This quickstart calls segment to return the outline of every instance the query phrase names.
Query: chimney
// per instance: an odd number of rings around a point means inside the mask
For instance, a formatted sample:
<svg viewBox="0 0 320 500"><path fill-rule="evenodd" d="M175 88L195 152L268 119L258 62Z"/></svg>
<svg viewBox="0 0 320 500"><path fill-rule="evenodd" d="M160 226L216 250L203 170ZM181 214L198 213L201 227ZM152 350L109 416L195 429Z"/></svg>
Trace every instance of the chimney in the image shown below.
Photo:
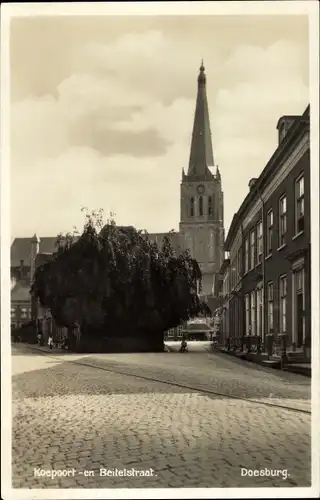
<svg viewBox="0 0 320 500"><path fill-rule="evenodd" d="M31 240L31 254L30 273L30 280L32 285L34 277L35 269L35 261L36 257L39 252L40 240L35 233Z"/></svg>
<svg viewBox="0 0 320 500"><path fill-rule="evenodd" d="M283 140L291 127L295 122L295 121L303 119L302 118L302 116L298 115L286 115L281 117L278 121L277 125L278 135L278 144L280 144Z"/></svg>
<svg viewBox="0 0 320 500"><path fill-rule="evenodd" d="M249 189L251 190L257 181L259 179L255 178L252 178L249 182Z"/></svg>

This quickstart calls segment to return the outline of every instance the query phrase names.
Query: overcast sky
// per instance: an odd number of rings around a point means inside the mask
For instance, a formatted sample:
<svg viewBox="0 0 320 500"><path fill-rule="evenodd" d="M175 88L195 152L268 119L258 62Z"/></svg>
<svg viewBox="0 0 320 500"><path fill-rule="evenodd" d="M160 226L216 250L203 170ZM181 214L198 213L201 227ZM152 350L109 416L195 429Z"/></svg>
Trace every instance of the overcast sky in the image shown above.
<svg viewBox="0 0 320 500"><path fill-rule="evenodd" d="M117 223L144 228L151 232L161 232L178 228L181 170L188 167L189 154L199 66L203 57L207 76L207 89L215 161L219 165L224 193L226 230L248 191L248 180L258 176L277 146L276 122L282 114L301 114L308 103L308 26L306 17L290 16L122 17L67 17L13 19L11 26L11 97L12 101L11 132L11 236L50 236L83 225L82 206L104 209L106 217L110 211L115 212Z"/></svg>

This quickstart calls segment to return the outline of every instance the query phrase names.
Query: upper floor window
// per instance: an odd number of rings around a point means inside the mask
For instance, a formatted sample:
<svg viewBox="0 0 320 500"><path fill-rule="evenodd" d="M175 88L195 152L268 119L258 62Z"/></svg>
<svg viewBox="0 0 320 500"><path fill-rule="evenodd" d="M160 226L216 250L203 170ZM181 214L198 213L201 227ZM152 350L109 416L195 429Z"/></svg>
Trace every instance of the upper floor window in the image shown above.
<svg viewBox="0 0 320 500"><path fill-rule="evenodd" d="M199 215L202 216L203 216L203 198L201 195L199 198Z"/></svg>
<svg viewBox="0 0 320 500"><path fill-rule="evenodd" d="M273 211L271 210L269 210L267 214L267 246L266 250L268 256L269 255L272 253L272 246L273 226Z"/></svg>
<svg viewBox="0 0 320 500"><path fill-rule="evenodd" d="M298 294L298 292L302 292L303 294L304 288L304 273L303 269L298 269L298 270L294 272L295 286L295 290Z"/></svg>
<svg viewBox="0 0 320 500"><path fill-rule="evenodd" d="M249 241L248 236L245 240L245 272L246 274L249 270Z"/></svg>
<svg viewBox="0 0 320 500"><path fill-rule="evenodd" d="M212 196L209 196L208 199L208 215L211 216L213 215L212 198Z"/></svg>
<svg viewBox="0 0 320 500"><path fill-rule="evenodd" d="M285 123L282 123L282 124L279 131L279 143L283 140L286 134L286 128Z"/></svg>
<svg viewBox="0 0 320 500"><path fill-rule="evenodd" d="M255 264L255 232L253 229L250 234L250 269L253 269Z"/></svg>
<svg viewBox="0 0 320 500"><path fill-rule="evenodd" d="M24 319L28 317L28 312L27 308L21 308L21 318L25 318Z"/></svg>
<svg viewBox="0 0 320 500"><path fill-rule="evenodd" d="M251 292L251 326L250 331L251 335L255 335L256 333L256 292L255 290Z"/></svg>
<svg viewBox="0 0 320 500"><path fill-rule="evenodd" d="M304 177L302 176L296 180L295 185L295 233L298 234L303 231L304 231Z"/></svg>
<svg viewBox="0 0 320 500"><path fill-rule="evenodd" d="M241 251L241 247L238 251L237 256L237 264L238 276L238 280L240 279L242 272L242 265L241 258L242 256Z"/></svg>
<svg viewBox="0 0 320 500"><path fill-rule="evenodd" d="M189 213L192 218L194 215L194 199L192 196L190 199L190 202Z"/></svg>
<svg viewBox="0 0 320 500"><path fill-rule="evenodd" d="M268 303L267 307L268 329L268 333L273 333L273 283L269 282L267 286L267 299Z"/></svg>
<svg viewBox="0 0 320 500"><path fill-rule="evenodd" d="M16 312L16 308L12 307L14 308L11 308L11 318L14 317L15 317Z"/></svg>
<svg viewBox="0 0 320 500"><path fill-rule="evenodd" d="M261 263L262 259L263 249L263 228L262 221L259 221L257 225L257 263Z"/></svg>
<svg viewBox="0 0 320 500"><path fill-rule="evenodd" d="M279 203L279 245L280 247L284 245L286 241L287 223L287 199L286 195L285 195L280 198Z"/></svg>

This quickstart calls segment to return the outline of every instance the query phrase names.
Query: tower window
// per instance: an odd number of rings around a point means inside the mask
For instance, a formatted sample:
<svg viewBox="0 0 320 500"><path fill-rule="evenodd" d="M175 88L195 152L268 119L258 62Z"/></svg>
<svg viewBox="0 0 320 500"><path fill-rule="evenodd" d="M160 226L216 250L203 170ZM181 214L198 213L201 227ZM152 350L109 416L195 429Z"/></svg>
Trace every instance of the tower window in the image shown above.
<svg viewBox="0 0 320 500"><path fill-rule="evenodd" d="M210 195L208 198L208 215L211 216L212 216L213 212L212 207L212 198Z"/></svg>
<svg viewBox="0 0 320 500"><path fill-rule="evenodd" d="M295 233L298 234L304 230L304 178L302 175L297 181L296 179L295 188Z"/></svg>
<svg viewBox="0 0 320 500"><path fill-rule="evenodd" d="M194 215L194 199L192 196L190 199L190 216L193 217Z"/></svg>
<svg viewBox="0 0 320 500"><path fill-rule="evenodd" d="M199 215L202 216L203 214L203 198L201 195L199 198Z"/></svg>
<svg viewBox="0 0 320 500"><path fill-rule="evenodd" d="M279 203L279 245L280 247L284 245L286 241L285 241L287 230L287 200L286 195L284 195L280 198Z"/></svg>

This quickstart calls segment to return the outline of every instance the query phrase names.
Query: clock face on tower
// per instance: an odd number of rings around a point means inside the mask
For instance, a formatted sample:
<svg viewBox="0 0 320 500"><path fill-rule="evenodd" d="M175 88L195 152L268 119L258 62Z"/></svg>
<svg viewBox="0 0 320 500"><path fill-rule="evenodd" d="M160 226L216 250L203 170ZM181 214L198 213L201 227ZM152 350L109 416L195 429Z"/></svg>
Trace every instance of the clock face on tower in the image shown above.
<svg viewBox="0 0 320 500"><path fill-rule="evenodd" d="M203 185L199 185L198 184L197 189L198 194L203 194L205 190L205 187Z"/></svg>

